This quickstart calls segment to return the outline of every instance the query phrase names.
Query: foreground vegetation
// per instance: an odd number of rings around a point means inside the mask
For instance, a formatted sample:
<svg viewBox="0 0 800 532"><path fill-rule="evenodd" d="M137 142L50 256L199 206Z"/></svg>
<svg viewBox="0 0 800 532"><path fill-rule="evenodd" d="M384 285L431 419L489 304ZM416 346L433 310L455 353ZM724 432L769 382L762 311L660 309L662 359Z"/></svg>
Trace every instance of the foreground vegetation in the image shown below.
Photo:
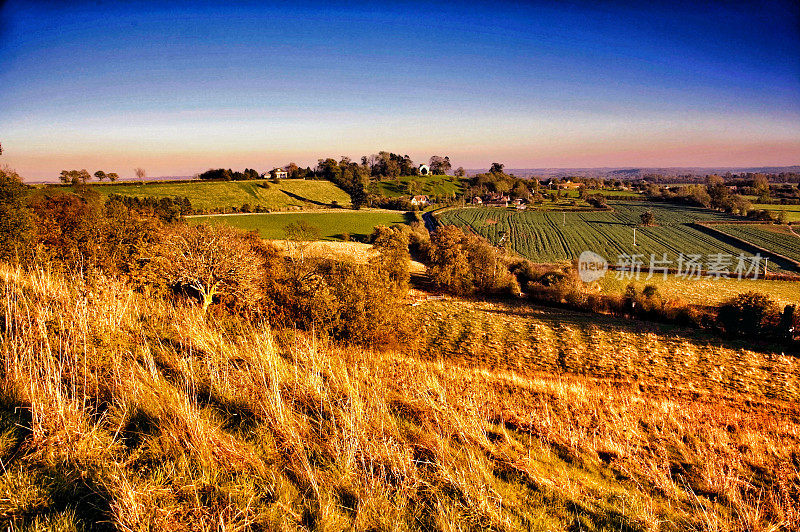
<svg viewBox="0 0 800 532"><path fill-rule="evenodd" d="M539 339L530 349L566 367L555 376L492 363L492 337L479 337L468 366L456 355L415 357L413 346L379 353L340 347L314 336L255 323L205 316L199 308L148 298L109 278L87 286L81 280L2 269L2 472L0 476L0 518L15 528L161 530L296 528L300 529L483 530L774 530L798 525L798 419L796 363L784 356L769 361L781 382L753 375L753 387L697 373L689 366L684 390L670 389L662 378L683 356L668 354L692 346L647 330L625 332L628 354L645 345L668 365L659 371L640 371L635 378L595 365L590 378L573 374L572 357L602 356L616 336L603 325L581 329L565 320L548 334L541 321L530 322ZM724 356L768 364L759 353L698 345L692 348L698 361ZM498 316L491 308L472 310L469 306L425 309L428 317L444 310L449 318L435 322L446 329L458 313L471 313L467 321L479 330L493 320L474 320L476 311Z"/></svg>
<svg viewBox="0 0 800 532"><path fill-rule="evenodd" d="M14 530L647 530L791 530L800 527L800 409L800 375L793 332L800 322L793 306L780 307L763 294L745 293L704 311L663 299L656 288L627 286L624 295L598 294L597 285L581 285L573 269L532 264L452 225L429 232L421 222L376 227L355 260L343 260L307 239L314 226L301 219L285 224L281 247L224 225L189 224L118 196L103 198L82 187L77 195L53 190L30 196L14 174L0 174L0 524ZM409 288L412 253L425 263L430 287L474 299L441 299ZM530 300L547 302L546 308L518 297L524 288Z"/></svg>

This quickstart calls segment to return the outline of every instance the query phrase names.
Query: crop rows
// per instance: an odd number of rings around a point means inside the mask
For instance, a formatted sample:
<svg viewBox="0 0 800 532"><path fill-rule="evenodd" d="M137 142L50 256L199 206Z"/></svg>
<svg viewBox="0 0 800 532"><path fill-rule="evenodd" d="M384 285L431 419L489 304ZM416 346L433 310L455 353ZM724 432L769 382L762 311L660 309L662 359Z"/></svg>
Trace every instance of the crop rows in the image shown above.
<svg viewBox="0 0 800 532"><path fill-rule="evenodd" d="M800 261L800 237L793 233L788 226L779 226L764 224L721 224L712 226L718 230L735 237L751 243L762 248L768 249L797 261Z"/></svg>
<svg viewBox="0 0 800 532"><path fill-rule="evenodd" d="M528 211L520 212L499 208L471 208L446 211L438 218L444 224L467 226L494 243L499 243L505 233L512 248L523 256L539 262L554 262L576 258L585 250L594 251L613 263L617 261L620 254L641 255L647 266L652 253L659 259L666 253L669 260L676 261L679 254L701 254L704 260L710 255L720 253L738 256L741 252L750 257L751 253L731 243L724 242L691 226L694 221L734 221L734 217L697 208L660 204L643 204L639 202L615 202L611 211L560 212ZM639 226L640 216L646 210L652 211L655 217L655 225L651 227ZM636 230L636 247L633 241L634 226Z"/></svg>

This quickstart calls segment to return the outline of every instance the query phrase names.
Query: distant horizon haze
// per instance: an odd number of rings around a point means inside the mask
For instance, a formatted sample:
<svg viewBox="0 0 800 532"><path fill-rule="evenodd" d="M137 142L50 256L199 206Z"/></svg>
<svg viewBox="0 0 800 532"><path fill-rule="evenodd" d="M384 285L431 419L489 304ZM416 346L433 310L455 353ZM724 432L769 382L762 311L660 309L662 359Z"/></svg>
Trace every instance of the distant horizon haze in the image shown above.
<svg viewBox="0 0 800 532"><path fill-rule="evenodd" d="M633 7L619 3L403 2L386 5L355 2L300 2L289 5L257 2L114 2L0 1L0 165L9 165L28 180L54 179L62 169L103 170L131 178L135 167L144 167L149 175L191 175L216 167L267 169L292 162L313 167L318 158L348 156L354 159L382 150L409 155L419 163L433 155L449 155L454 167L483 168L496 161L511 168L788 166L800 163L800 5L785 0L760 4L655 2Z"/></svg>

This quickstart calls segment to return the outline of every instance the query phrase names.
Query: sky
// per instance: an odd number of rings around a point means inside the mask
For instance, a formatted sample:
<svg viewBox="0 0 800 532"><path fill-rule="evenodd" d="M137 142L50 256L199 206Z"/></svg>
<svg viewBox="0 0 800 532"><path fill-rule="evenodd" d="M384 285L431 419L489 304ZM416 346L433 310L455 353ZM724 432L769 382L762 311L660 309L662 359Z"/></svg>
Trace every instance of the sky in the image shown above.
<svg viewBox="0 0 800 532"><path fill-rule="evenodd" d="M425 162L432 155L448 155L456 167L483 168L498 160L509 168L687 166L774 166L800 164L800 9L796 2L758 3L691 2L477 2L305 3L140 1L112 2L0 1L0 164L13 167L27 180L54 178L63 169L102 169L128 178L138 166L150 176L191 175L213 167L267 169L290 162L313 166L320 157L361 156L386 149Z"/></svg>

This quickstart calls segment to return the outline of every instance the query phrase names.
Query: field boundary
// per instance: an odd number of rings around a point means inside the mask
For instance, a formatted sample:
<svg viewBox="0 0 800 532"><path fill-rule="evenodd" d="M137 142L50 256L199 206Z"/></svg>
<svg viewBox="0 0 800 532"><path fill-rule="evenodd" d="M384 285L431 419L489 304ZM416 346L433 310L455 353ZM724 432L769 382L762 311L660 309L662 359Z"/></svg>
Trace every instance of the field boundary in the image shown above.
<svg viewBox="0 0 800 532"><path fill-rule="evenodd" d="M689 224L699 230L718 238L721 235L728 239L732 239L741 245L747 246L756 250L768 256L768 258L776 258L780 260L775 263L781 264L779 261L783 261L792 265L796 271L800 271L800 262L781 254L762 247L743 239L729 234L719 229L714 228L709 225L721 225L716 223L707 225L707 222L697 222Z"/></svg>

